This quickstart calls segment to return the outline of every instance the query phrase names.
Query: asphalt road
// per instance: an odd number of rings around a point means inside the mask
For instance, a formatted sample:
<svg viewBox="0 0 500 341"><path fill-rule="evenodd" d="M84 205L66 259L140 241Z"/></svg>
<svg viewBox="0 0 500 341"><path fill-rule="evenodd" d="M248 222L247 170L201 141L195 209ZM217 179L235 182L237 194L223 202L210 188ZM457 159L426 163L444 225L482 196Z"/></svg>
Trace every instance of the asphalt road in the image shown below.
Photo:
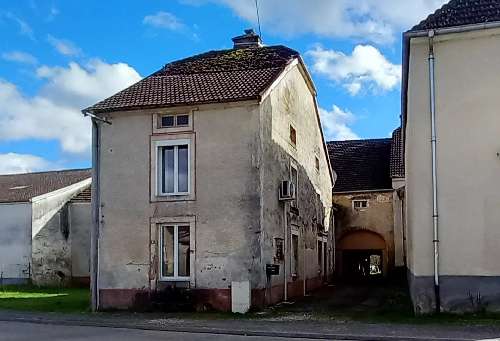
<svg viewBox="0 0 500 341"><path fill-rule="evenodd" d="M25 341L23 340L52 341L67 340L74 341L117 340L121 341L138 340L160 340L164 341L177 340L186 340L191 341L202 340L210 341L214 340L226 341L230 340L241 341L283 341L287 339L281 338L253 337L225 335L169 332L161 331L153 331L129 329L101 327L71 326L53 325L17 322L0 322L0 340L5 341ZM307 340L305 339L293 339L296 340Z"/></svg>

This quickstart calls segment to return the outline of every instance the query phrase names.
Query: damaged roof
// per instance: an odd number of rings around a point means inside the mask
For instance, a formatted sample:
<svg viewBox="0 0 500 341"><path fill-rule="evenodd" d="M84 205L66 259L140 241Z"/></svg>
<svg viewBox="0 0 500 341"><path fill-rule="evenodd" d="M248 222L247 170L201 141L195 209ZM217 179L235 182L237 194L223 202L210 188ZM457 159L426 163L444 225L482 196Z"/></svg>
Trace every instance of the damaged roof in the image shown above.
<svg viewBox="0 0 500 341"><path fill-rule="evenodd" d="M169 63L161 69L126 89L84 110L88 112L98 113L121 110L127 110L139 108L150 108L168 106L229 102L256 99L260 99L260 94L267 89L291 61L299 56L299 52L278 44L277 46L241 48L216 51L212 51Z"/></svg>
<svg viewBox="0 0 500 341"><path fill-rule="evenodd" d="M452 0L430 15L424 20L412 28L410 31L415 31L444 28L500 21L500 0Z"/></svg>
<svg viewBox="0 0 500 341"><path fill-rule="evenodd" d="M68 170L44 172L4 175L0 175L0 203L17 202L28 202L34 197L38 196L66 187L87 179L91 178L91 169L78 169L74 170Z"/></svg>
<svg viewBox="0 0 500 341"><path fill-rule="evenodd" d="M386 138L384 139L369 139L361 140L333 141L327 143L331 164L338 176L332 192L348 192L392 189L392 181L390 175L390 164L392 139Z"/></svg>

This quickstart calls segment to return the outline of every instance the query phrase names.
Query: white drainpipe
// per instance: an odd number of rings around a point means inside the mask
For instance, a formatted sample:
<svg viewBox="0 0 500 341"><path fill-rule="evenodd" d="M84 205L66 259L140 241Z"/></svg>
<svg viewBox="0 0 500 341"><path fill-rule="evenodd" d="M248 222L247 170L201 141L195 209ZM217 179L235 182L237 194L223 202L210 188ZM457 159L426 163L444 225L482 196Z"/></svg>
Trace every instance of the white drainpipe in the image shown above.
<svg viewBox="0 0 500 341"><path fill-rule="evenodd" d="M107 120L95 115L91 111L82 110L83 115L91 117L92 123L92 174L91 197L92 217L90 255L90 273L91 305L91 309L94 313L99 310L99 290L98 286L99 262L99 236L100 214L100 208L101 204L100 197L100 151L101 123L111 124L111 122Z"/></svg>
<svg viewBox="0 0 500 341"><path fill-rule="evenodd" d="M91 307L93 312L98 311L99 307L98 273L98 250L100 210L99 208L100 204L100 192L99 188L100 184L100 155L100 127L98 122L92 117L92 185L91 189L92 207L92 217L91 240L90 260L91 274Z"/></svg>
<svg viewBox="0 0 500 341"><path fill-rule="evenodd" d="M434 44L433 40L435 33L432 29L428 32L429 46L429 53L428 57L429 73L430 116L431 122L431 141L432 175L432 194L433 212L432 216L433 220L433 235L434 257L434 286L436 305L436 312L440 313L440 292L439 269L439 219L437 197L437 181L436 148L437 141L436 134L436 113L435 80L435 67Z"/></svg>

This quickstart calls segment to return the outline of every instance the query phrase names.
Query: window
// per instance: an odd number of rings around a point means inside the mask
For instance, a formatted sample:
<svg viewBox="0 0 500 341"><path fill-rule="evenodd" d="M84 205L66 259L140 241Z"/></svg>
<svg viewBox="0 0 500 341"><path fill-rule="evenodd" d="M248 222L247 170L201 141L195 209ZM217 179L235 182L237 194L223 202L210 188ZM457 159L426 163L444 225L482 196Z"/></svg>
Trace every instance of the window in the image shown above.
<svg viewBox="0 0 500 341"><path fill-rule="evenodd" d="M315 158L315 165L316 171L318 171L319 173L320 168L320 164L319 159L316 155Z"/></svg>
<svg viewBox="0 0 500 341"><path fill-rule="evenodd" d="M160 273L161 279L168 280L189 280L190 276L190 225L165 225L161 226L160 235L160 257L161 261L160 268Z"/></svg>
<svg viewBox="0 0 500 341"><path fill-rule="evenodd" d="M290 169L290 180L293 184L295 189L295 199L291 201L291 206L297 208L298 186L298 172L297 167L293 164L291 164Z"/></svg>
<svg viewBox="0 0 500 341"><path fill-rule="evenodd" d="M353 200L352 202L353 208L359 210L359 209L363 209L368 208L368 200Z"/></svg>
<svg viewBox="0 0 500 341"><path fill-rule="evenodd" d="M164 115L160 117L160 127L164 128L181 127L188 126L189 124L189 114L180 114L172 115L168 114L170 115Z"/></svg>
<svg viewBox="0 0 500 341"><path fill-rule="evenodd" d="M174 127L174 116L172 115L161 116L161 126L164 127Z"/></svg>
<svg viewBox="0 0 500 341"><path fill-rule="evenodd" d="M317 244L317 250L318 264L320 274L322 272L323 264L323 243L322 241L318 241Z"/></svg>
<svg viewBox="0 0 500 341"><path fill-rule="evenodd" d="M190 140L168 140L157 142L157 168L158 172L157 183L157 191L158 195L187 195L190 191Z"/></svg>
<svg viewBox="0 0 500 341"><path fill-rule="evenodd" d="M185 114L181 115L176 115L176 126L185 126L189 125L189 115Z"/></svg>
<svg viewBox="0 0 500 341"><path fill-rule="evenodd" d="M298 274L299 257L298 252L298 235L294 234L292 234L292 241L291 239L292 245L292 257L291 272L292 276L297 276Z"/></svg>
<svg viewBox="0 0 500 341"><path fill-rule="evenodd" d="M284 255L283 242L284 242L282 238L275 238L275 258L280 261L284 259Z"/></svg>
<svg viewBox="0 0 500 341"><path fill-rule="evenodd" d="M291 125L290 126L290 140L293 145L296 146L296 141L297 143L296 138L297 140L296 132L295 128Z"/></svg>

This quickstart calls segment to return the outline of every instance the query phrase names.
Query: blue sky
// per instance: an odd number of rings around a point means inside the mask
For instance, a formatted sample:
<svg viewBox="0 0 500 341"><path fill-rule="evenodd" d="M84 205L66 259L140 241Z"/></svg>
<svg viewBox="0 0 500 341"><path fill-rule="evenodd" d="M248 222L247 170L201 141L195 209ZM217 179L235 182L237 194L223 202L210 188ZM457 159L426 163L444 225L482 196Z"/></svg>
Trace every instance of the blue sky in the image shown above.
<svg viewBox="0 0 500 341"><path fill-rule="evenodd" d="M232 38L251 26L256 29L254 0L75 1L49 0L14 1L0 0L0 173L31 171L90 166L90 126L88 120L81 117L79 110L125 87L155 71L168 62L208 50L230 48ZM409 3L398 0L309 0L260 0L263 41L266 45L283 44L300 51L316 83L325 133L328 139L387 137L399 125L400 97L401 32L415 24L442 4L443 0L417 0Z"/></svg>

